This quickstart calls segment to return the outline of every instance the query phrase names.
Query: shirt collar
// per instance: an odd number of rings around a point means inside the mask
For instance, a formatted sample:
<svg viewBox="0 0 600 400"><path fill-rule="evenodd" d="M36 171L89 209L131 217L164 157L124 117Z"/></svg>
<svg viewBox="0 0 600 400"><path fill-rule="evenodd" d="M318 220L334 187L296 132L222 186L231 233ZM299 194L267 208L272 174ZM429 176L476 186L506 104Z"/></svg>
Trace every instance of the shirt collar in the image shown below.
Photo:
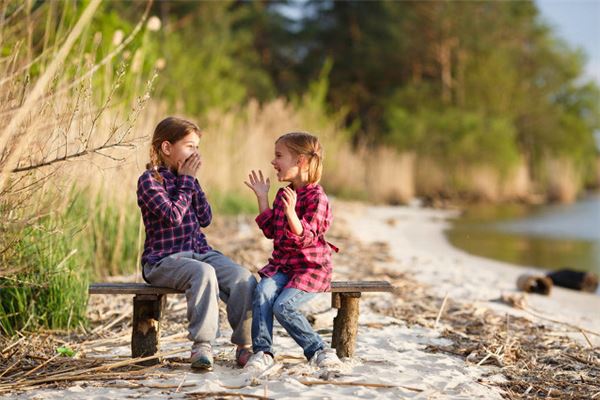
<svg viewBox="0 0 600 400"><path fill-rule="evenodd" d="M164 177L167 178L175 178L177 175L174 174L170 169L165 166L161 165L162 166L158 166L158 171L163 174Z"/></svg>
<svg viewBox="0 0 600 400"><path fill-rule="evenodd" d="M304 193L312 189L317 185L313 183L310 184L308 184L297 189L296 190L297 193L300 194Z"/></svg>

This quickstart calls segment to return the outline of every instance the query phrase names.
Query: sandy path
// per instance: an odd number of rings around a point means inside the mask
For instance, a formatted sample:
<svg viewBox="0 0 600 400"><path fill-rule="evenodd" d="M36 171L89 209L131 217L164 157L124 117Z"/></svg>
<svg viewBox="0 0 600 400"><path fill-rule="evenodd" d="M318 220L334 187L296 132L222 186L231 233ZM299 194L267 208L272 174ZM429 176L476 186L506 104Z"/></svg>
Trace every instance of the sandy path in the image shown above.
<svg viewBox="0 0 600 400"><path fill-rule="evenodd" d="M143 397L152 399L185 398L187 393L225 391L266 396L279 399L342 399L349 398L379 399L400 398L429 399L502 399L500 388L478 382L484 375L486 382L503 379L497 368L465 363L462 358L425 351L427 345L446 345L448 340L440 337L438 331L420 326L407 326L404 321L375 313L369 305L396 302L392 294L366 294L361 302L360 325L356 356L344 362L342 373L333 378L332 382L361 382L394 385L394 388L380 388L326 385L306 386L301 381L319 380L323 373L304 362L300 349L280 327L276 328L275 343L278 359L283 367L272 376L255 381L255 386L246 384L250 381L233 364L233 347L227 342L230 331L223 331L216 344L217 362L213 372L203 374L193 373L185 363L174 369L161 368L164 376L137 382L143 385L178 385L183 381L180 391L147 387L123 388L126 382L116 381L102 383L82 382L65 389L44 389L27 392L10 398L31 399L106 399ZM451 247L443 236L451 212L403 207L379 207L337 203L336 218L364 243L387 242L394 259L384 267L408 273L431 288L440 298L446 295L454 301L473 303L505 313L528 315L523 312L490 300L498 298L502 292L513 292L515 279L524 269L472 256ZM529 295L529 305L547 315L596 331L600 331L600 297L556 288L550 296ZM330 295L322 294L306 310L317 315L316 328L325 329L324 338L329 342L331 324ZM163 346L164 351L182 348L181 357L188 357L187 342L179 341ZM111 356L127 356L130 350L126 344L111 350ZM590 336L597 346L600 341L598 336ZM342 267L337 278L344 278ZM380 327L368 326L375 321ZM242 387L238 389L227 389L233 386ZM573 333L580 340L582 335Z"/></svg>

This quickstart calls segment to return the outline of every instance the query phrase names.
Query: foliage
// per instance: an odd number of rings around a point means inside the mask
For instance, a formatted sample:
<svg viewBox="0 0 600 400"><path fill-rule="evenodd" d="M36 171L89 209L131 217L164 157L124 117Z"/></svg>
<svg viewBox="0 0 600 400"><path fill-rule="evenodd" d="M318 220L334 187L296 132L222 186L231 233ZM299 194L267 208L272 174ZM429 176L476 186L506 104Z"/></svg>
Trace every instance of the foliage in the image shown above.
<svg viewBox="0 0 600 400"><path fill-rule="evenodd" d="M71 241L72 233L64 232L60 221L49 218L45 218L38 223L20 232L12 232L11 239L17 241L7 252L3 253L0 262L4 265L16 266L18 271L10 274L3 273L0 277L0 334L11 335L18 330L43 327L73 329L85 320L85 309L87 296L88 272L85 265L77 263L75 255L77 250Z"/></svg>

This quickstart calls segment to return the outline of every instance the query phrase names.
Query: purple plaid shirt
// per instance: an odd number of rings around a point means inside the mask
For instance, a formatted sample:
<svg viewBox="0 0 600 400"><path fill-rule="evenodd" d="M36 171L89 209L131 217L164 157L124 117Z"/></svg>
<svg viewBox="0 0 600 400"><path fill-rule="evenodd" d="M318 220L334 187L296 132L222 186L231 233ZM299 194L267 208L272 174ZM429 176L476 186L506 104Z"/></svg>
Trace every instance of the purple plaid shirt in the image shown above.
<svg viewBox="0 0 600 400"><path fill-rule="evenodd" d="M162 258L175 253L185 251L192 251L198 253L204 253L211 250L200 228L208 226L212 218L211 209L205 195L196 179L187 175L176 175L165 167L159 167L158 172L164 178L162 183L153 176L152 171L145 171L138 180L137 197L138 204L141 210L146 233L143 254L141 260L143 264L157 264Z"/></svg>
<svg viewBox="0 0 600 400"><path fill-rule="evenodd" d="M297 201L295 209L303 228L302 234L298 236L291 231L284 211L284 204L282 200L283 188L278 191L273 204L273 209L268 209L257 216L256 222L267 238L274 240L274 250L268 264L258 272L261 276L269 277L278 272L282 272L288 275L289 280L285 288L294 288L308 292L322 292L330 289L332 273L331 248L338 249L324 240L324 235L329 228L332 221L332 215L327 196L321 186L317 184L310 184L297 190Z"/></svg>

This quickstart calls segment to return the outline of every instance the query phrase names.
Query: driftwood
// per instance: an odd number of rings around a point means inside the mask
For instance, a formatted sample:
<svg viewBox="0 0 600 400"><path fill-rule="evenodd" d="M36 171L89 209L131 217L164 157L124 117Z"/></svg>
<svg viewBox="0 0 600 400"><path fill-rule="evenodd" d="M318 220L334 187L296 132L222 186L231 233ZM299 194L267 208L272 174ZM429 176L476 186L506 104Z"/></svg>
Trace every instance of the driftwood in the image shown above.
<svg viewBox="0 0 600 400"><path fill-rule="evenodd" d="M548 273L547 276L555 285L581 291L593 293L598 289L599 282L598 276L592 272L583 272L570 269L561 269L563 270L553 271Z"/></svg>
<svg viewBox="0 0 600 400"><path fill-rule="evenodd" d="M549 295L553 286L553 283L551 279L547 277L542 275L523 274L518 277L516 285L518 289L528 293L536 293L545 295Z"/></svg>

